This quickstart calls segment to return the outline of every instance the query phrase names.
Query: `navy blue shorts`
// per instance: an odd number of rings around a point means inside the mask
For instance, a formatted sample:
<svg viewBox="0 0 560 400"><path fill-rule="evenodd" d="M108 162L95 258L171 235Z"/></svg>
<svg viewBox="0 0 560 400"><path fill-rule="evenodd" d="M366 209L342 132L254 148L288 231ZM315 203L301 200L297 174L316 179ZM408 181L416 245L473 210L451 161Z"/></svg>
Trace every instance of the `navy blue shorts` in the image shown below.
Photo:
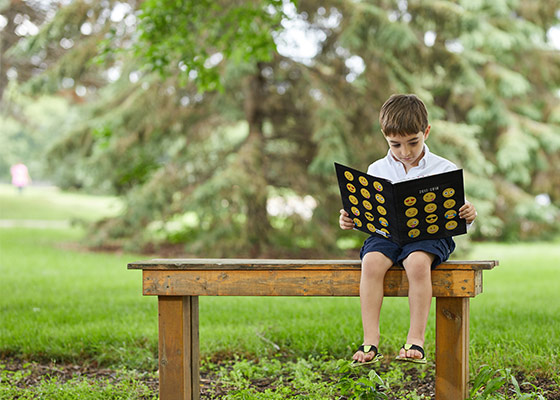
<svg viewBox="0 0 560 400"><path fill-rule="evenodd" d="M387 239L372 235L365 240L360 252L360 258L363 259L368 252L380 252L393 261L397 265L403 266L403 260L407 258L412 252L419 251L423 251L434 255L435 257L431 267L432 269L447 260L455 248L455 243L451 237L440 239L433 239L417 241L401 246Z"/></svg>

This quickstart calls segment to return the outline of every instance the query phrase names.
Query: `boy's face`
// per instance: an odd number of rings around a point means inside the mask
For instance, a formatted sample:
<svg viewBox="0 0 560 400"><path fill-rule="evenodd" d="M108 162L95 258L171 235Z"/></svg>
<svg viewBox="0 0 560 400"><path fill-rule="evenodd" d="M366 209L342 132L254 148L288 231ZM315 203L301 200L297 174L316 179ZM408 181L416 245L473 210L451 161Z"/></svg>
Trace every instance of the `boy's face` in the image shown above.
<svg viewBox="0 0 560 400"><path fill-rule="evenodd" d="M402 163L407 171L411 168L418 166L418 164L423 155L424 142L429 137L430 126L428 126L425 132L421 131L417 133L404 136L397 135L385 136L390 148L391 153L396 160Z"/></svg>

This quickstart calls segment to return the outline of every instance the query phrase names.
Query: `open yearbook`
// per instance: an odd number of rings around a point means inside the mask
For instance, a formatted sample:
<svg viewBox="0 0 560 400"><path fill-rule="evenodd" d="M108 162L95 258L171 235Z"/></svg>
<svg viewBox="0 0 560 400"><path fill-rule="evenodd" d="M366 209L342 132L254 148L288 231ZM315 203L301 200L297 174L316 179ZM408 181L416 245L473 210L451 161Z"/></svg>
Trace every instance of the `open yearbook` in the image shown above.
<svg viewBox="0 0 560 400"><path fill-rule="evenodd" d="M355 228L369 234L378 234L401 245L417 240L434 239L466 234L466 221L458 217L458 211L465 202L463 178L463 170L456 170L396 183L335 163L336 171L344 208L353 219Z"/></svg>

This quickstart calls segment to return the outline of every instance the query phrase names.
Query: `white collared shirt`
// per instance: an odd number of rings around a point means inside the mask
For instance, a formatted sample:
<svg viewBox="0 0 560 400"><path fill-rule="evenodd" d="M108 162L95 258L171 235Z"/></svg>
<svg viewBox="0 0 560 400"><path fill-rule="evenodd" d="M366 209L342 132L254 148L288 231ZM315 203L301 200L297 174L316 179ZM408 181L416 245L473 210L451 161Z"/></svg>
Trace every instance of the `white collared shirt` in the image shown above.
<svg viewBox="0 0 560 400"><path fill-rule="evenodd" d="M387 179L394 183L450 171L459 169L454 163L442 157L436 155L430 152L428 146L424 143L424 154L417 166L410 169L407 174L403 164L395 159L389 149L387 156L382 159L376 161L368 167L367 174ZM472 223L467 225L467 229L471 229Z"/></svg>
<svg viewBox="0 0 560 400"><path fill-rule="evenodd" d="M428 146L424 143L424 154L417 166L410 169L407 174L403 164L395 159L389 149L387 156L371 164L368 168L367 174L387 179L394 183L407 180L414 179L458 169L456 165L450 161L442 157L436 155L430 152Z"/></svg>

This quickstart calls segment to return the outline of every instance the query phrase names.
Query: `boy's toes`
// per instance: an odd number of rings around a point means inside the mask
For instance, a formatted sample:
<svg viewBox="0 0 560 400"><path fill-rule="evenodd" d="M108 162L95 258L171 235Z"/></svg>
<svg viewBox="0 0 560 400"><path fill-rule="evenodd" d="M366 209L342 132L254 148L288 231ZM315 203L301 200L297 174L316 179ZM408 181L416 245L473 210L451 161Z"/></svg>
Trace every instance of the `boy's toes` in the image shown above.
<svg viewBox="0 0 560 400"><path fill-rule="evenodd" d="M363 362L371 361L374 357L374 352L372 351L369 352L364 354L363 358Z"/></svg>
<svg viewBox="0 0 560 400"><path fill-rule="evenodd" d="M401 348L399 353L399 357L402 358L422 358L421 353L415 350L408 350L408 351L402 348Z"/></svg>
<svg viewBox="0 0 560 400"><path fill-rule="evenodd" d="M375 361L379 358L382 358L382 356L378 354L376 346L370 345L361 345L359 349L355 353L352 358L355 363L367 363Z"/></svg>
<svg viewBox="0 0 560 400"><path fill-rule="evenodd" d="M367 353L361 352L363 351L358 351L355 356L357 361L361 363L371 361L374 357L375 353L371 351Z"/></svg>
<svg viewBox="0 0 560 400"><path fill-rule="evenodd" d="M407 343L400 349L399 354L396 359L400 361L412 362L419 364L426 364L426 359L424 355L424 350L421 346Z"/></svg>
<svg viewBox="0 0 560 400"><path fill-rule="evenodd" d="M422 358L422 354L419 351L415 350L408 350L406 353L406 357L409 358L421 359Z"/></svg>
<svg viewBox="0 0 560 400"><path fill-rule="evenodd" d="M399 350L399 354L397 358L398 359L406 360L407 359L412 360L412 359L416 360L420 360L424 359L424 356L422 351L420 350L423 350L421 346L417 345L410 344L406 344Z"/></svg>
<svg viewBox="0 0 560 400"><path fill-rule="evenodd" d="M361 363L365 361L365 356L364 352L360 351L358 351L354 354L353 359Z"/></svg>

